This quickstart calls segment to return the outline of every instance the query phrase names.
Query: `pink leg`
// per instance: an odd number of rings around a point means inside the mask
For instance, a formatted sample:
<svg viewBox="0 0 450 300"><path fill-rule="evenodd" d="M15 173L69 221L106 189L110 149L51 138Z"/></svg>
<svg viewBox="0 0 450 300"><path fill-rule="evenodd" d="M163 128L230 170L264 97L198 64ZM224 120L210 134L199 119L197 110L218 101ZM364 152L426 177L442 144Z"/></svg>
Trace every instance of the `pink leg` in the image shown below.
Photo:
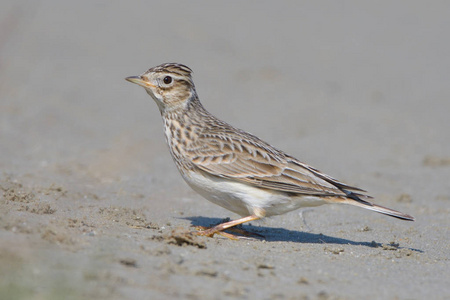
<svg viewBox="0 0 450 300"><path fill-rule="evenodd" d="M224 230L228 229L235 226L248 222L260 219L261 218L255 215L251 215L246 217L231 221L214 226L214 227L203 230L196 232L197 235L212 237L213 237L214 234L219 234L228 238L235 240L239 239L241 237L224 232Z"/></svg>

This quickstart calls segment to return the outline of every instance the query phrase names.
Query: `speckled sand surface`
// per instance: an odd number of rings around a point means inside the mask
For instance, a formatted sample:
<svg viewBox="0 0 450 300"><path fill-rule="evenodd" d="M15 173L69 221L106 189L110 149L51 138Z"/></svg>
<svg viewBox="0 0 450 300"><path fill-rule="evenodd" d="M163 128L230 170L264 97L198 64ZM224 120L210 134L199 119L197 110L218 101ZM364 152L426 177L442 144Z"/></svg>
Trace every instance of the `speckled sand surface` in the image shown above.
<svg viewBox="0 0 450 300"><path fill-rule="evenodd" d="M0 21L0 299L444 299L450 299L450 245L449 241L450 179L450 2L347 2L230 2L220 5L214 2L88 1L2 1ZM210 225L237 216L202 199L187 187L173 164L164 142L159 111L142 89L123 80L163 62L180 62L192 67L199 96L207 109L230 123L255 134L279 148L337 178L368 190L378 203L416 216L417 222L405 222L357 208L335 205L297 211L245 226L266 236L265 240L233 241L220 238L190 238L184 234L193 225Z"/></svg>

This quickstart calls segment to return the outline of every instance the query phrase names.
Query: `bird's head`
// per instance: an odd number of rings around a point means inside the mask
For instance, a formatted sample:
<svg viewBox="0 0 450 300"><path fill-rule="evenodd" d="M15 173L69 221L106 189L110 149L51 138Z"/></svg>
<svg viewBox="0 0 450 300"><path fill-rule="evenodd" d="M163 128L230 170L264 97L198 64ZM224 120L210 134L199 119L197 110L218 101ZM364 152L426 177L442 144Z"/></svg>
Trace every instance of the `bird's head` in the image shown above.
<svg viewBox="0 0 450 300"><path fill-rule="evenodd" d="M192 80L192 70L188 67L184 65L175 63L167 63L152 68L138 76L127 77L126 80L144 87L148 94L154 99L158 106L161 113L185 109L187 105L196 94L194 84Z"/></svg>

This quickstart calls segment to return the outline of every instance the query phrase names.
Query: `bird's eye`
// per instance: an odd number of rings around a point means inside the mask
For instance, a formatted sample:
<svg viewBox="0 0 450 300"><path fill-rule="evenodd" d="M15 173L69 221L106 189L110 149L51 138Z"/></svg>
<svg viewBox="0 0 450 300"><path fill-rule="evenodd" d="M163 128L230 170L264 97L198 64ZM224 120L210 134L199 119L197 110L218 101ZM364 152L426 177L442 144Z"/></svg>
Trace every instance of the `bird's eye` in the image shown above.
<svg viewBox="0 0 450 300"><path fill-rule="evenodd" d="M170 84L172 81L172 77L170 76L166 76L165 78L164 76L163 82L166 84Z"/></svg>

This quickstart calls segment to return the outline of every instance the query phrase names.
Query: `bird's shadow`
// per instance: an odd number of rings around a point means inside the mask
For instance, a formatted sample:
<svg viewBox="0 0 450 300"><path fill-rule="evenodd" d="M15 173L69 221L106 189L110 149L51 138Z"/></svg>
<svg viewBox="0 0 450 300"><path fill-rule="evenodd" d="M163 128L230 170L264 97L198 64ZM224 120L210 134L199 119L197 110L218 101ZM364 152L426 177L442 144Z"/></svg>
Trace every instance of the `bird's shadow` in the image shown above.
<svg viewBox="0 0 450 300"><path fill-rule="evenodd" d="M246 231L258 234L264 236L263 238L255 238L271 242L289 242L311 244L326 244L351 245L364 246L374 248L383 247L383 243L378 243L374 241L368 242L361 242L329 236L322 234L308 233L310 232L295 231L282 228L276 228L263 226L243 225L239 225ZM191 222L191 226L195 227L198 226L210 227L224 222L223 219L198 216L194 217L188 217L182 218ZM408 249L419 253L423 253L423 251L418 249L399 247L397 244L397 249Z"/></svg>

